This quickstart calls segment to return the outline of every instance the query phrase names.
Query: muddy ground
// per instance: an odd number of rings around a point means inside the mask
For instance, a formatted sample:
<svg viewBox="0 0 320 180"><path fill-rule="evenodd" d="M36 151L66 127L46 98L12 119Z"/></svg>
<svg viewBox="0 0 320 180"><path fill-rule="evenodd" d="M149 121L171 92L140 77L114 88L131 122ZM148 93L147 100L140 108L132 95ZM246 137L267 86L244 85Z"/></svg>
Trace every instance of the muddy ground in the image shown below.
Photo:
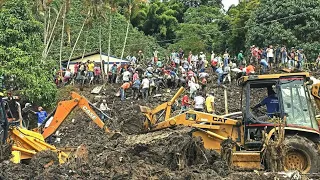
<svg viewBox="0 0 320 180"><path fill-rule="evenodd" d="M0 165L0 179L138 179L166 180L183 179L228 179L232 180L283 179L290 179L294 174L259 172L238 172L231 170L215 151L206 150L202 144L201 139L192 137L188 128L168 129L156 132L145 134L141 134L144 117L139 108L139 105L144 105L150 107L155 107L163 102L167 101L172 97L176 90L169 91L165 90L161 91L162 97L150 98L148 102L141 100L133 100L129 98L124 102L120 102L118 97L114 96L119 85L106 85L99 95L103 98L98 98L90 93L91 88L87 88L83 91L79 91L78 87L69 87L62 91L61 98L63 99L67 97L67 93L73 90L78 92L94 103L106 98L110 109L108 114L112 119L106 122L111 129L122 132L122 136L114 139L110 138L100 129L79 109L75 109L63 124L59 130L59 134L60 142L55 142L56 147L63 147L70 146L75 147L82 144L86 146L88 150L88 159L76 160L72 159L67 163L59 165L55 164L45 168L41 164L41 159L34 159L28 164L14 164L8 161L3 161ZM229 112L236 112L240 111L241 88L234 85L227 85L228 89L228 108ZM213 83L208 87L208 91L214 91L216 99L216 114L224 114L224 95L223 88L215 86L215 79L210 79ZM265 95L263 94L257 94L257 103ZM319 179L319 175L309 175L309 178ZM306 176L301 178L308 179Z"/></svg>

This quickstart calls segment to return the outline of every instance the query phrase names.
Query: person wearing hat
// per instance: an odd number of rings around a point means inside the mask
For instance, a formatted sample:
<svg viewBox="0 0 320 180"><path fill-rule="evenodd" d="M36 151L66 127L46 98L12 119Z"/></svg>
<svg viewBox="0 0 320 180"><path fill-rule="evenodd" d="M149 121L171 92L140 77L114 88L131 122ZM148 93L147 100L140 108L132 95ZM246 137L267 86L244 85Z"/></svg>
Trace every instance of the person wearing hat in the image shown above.
<svg viewBox="0 0 320 180"><path fill-rule="evenodd" d="M38 123L37 124L39 128L47 117L47 112L43 110L43 109L40 105L38 108L38 112L31 111L37 116L38 120Z"/></svg>
<svg viewBox="0 0 320 180"><path fill-rule="evenodd" d="M206 108L208 113L213 114L215 113L214 104L214 99L215 101L214 96L214 92L209 92L211 93L207 94L207 97L205 102Z"/></svg>

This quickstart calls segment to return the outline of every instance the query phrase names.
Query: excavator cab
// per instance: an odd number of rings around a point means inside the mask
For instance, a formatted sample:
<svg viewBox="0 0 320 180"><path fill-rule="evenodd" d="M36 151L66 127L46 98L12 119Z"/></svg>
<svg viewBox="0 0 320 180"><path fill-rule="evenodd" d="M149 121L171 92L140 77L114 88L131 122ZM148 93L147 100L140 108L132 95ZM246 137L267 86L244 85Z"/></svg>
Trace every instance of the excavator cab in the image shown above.
<svg viewBox="0 0 320 180"><path fill-rule="evenodd" d="M271 75L249 76L247 77L242 85L243 89L242 98L242 106L244 130L244 146L249 150L260 150L263 146L264 134L270 132L278 123L284 123L287 129L291 130L295 133L302 133L306 131L318 132L319 128L315 116L314 108L312 107L310 94L307 88L306 82L308 82L308 76L304 73L296 74L285 74ZM258 103L262 104L259 109L255 108ZM279 122L279 120L283 120L284 118L286 122Z"/></svg>

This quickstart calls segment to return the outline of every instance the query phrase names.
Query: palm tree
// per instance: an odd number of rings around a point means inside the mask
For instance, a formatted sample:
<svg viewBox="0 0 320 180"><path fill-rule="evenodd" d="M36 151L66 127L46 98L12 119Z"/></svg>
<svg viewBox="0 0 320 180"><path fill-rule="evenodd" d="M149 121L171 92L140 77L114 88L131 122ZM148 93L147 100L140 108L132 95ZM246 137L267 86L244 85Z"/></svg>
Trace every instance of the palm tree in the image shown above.
<svg viewBox="0 0 320 180"><path fill-rule="evenodd" d="M123 47L121 55L121 59L123 59L123 57L126 45L128 35L129 31L129 29L131 21L132 9L133 7L137 8L137 5L140 3L145 2L145 0L125 0L124 2L124 6L128 7L127 8L127 13L125 13L126 15L127 21L127 25L125 38Z"/></svg>

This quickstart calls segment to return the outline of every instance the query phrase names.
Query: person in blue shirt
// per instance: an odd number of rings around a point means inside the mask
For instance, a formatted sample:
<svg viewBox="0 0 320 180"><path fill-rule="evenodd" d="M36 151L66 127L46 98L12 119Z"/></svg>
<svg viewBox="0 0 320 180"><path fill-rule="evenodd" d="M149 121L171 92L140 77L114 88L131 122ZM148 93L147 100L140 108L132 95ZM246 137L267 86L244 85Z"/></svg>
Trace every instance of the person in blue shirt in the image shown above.
<svg viewBox="0 0 320 180"><path fill-rule="evenodd" d="M132 96L134 99L138 99L139 95L140 85L141 87L141 82L138 77L133 83L132 88Z"/></svg>
<svg viewBox="0 0 320 180"><path fill-rule="evenodd" d="M37 123L39 128L40 125L41 127L41 125L47 117L47 112L43 110L44 109L40 106L39 108L38 106L38 112L34 112L34 114L36 114L38 119L38 123Z"/></svg>
<svg viewBox="0 0 320 180"><path fill-rule="evenodd" d="M267 108L267 118L271 118L276 115L274 114L278 112L279 112L279 102L278 98L276 94L273 90L272 87L268 87L268 97L267 97L260 102L260 103L256 105L253 109L258 109L260 107L265 105ZM260 119L259 117L258 119ZM263 119L265 119L264 117Z"/></svg>
<svg viewBox="0 0 320 180"><path fill-rule="evenodd" d="M218 76L218 80L217 80L219 87L223 81L224 75L224 73L221 67L220 67L216 69L216 72Z"/></svg>
<svg viewBox="0 0 320 180"><path fill-rule="evenodd" d="M262 73L265 74L269 67L269 64L268 63L265 59L261 59L260 63L262 67Z"/></svg>

